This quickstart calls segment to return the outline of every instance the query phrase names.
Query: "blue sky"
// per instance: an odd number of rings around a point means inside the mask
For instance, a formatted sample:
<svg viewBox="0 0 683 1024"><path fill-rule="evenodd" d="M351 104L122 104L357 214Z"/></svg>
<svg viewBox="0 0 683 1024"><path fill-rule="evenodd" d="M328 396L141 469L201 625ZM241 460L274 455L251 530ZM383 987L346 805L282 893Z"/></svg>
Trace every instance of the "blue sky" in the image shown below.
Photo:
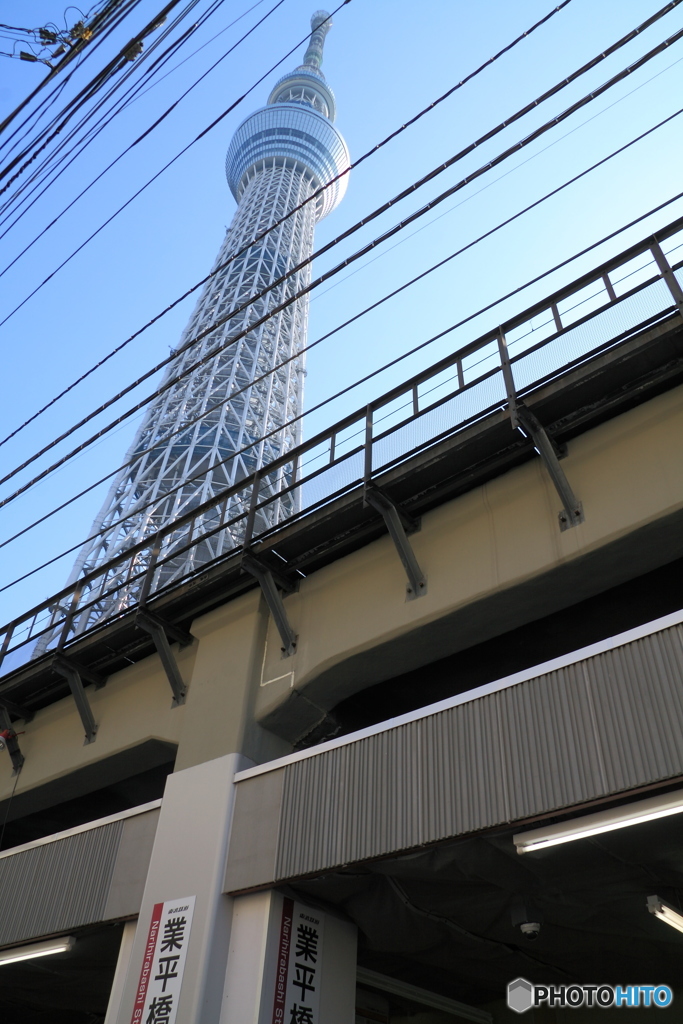
<svg viewBox="0 0 683 1024"><path fill-rule="evenodd" d="M0 426L2 436L209 271L235 207L224 177L225 150L238 123L266 100L274 80L301 60L302 48L151 186L0 329L3 363ZM681 190L681 117L365 318L318 347L309 357L306 398L308 408ZM309 334L311 340L617 148L683 105L683 40L587 107L326 286L312 297ZM353 0L338 13L327 41L323 70L338 99L338 121L354 160L549 11L553 0L435 0L423 6L401 0ZM543 27L353 172L343 204L317 228L316 243L323 244L585 62L664 5L654 0L574 0ZM0 281L0 320L126 199L305 35L314 4L288 0L50 230ZM273 3L265 0L229 30L221 31L252 4L227 0L167 67L173 67L216 34L220 35L125 109L1 241L0 270L112 159L148 126ZM619 52L318 261L313 272L321 272L537 127L683 26L683 4ZM177 340L195 302L189 298L0 451L0 466L11 468L166 355ZM682 213L679 202L588 256L305 420L306 437ZM120 463L138 422L137 417L0 512L0 538L7 537ZM103 498L100 488L0 552L0 586L86 536ZM7 621L62 587L70 570L73 555L0 595L0 620ZM38 65L3 59L0 65L0 112L10 111L44 73ZM4 0L3 22L37 26L63 15L55 2ZM144 0L120 43L161 4ZM45 457L2 489L3 497L49 462ZM50 458L69 450L62 444Z"/></svg>

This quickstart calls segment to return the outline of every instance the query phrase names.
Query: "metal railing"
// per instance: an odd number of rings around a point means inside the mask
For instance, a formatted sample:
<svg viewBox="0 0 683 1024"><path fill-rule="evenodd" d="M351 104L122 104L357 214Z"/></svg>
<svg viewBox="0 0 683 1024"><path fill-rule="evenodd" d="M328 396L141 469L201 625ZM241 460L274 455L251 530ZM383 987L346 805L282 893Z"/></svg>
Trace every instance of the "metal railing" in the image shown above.
<svg viewBox="0 0 683 1024"><path fill-rule="evenodd" d="M162 594L218 562L263 539L371 480L434 444L502 408L599 353L624 342L628 337L678 310L683 315L683 261L669 263L660 243L668 241L668 255L683 246L683 217L672 224L483 335L276 460L154 533L0 629L0 665L8 652L33 651L37 642L53 653L103 624L105 607L107 624L145 602L151 593ZM288 493L295 512L277 523L268 511ZM195 556L189 571L187 558L178 558L191 550ZM184 566L176 576L174 561Z"/></svg>

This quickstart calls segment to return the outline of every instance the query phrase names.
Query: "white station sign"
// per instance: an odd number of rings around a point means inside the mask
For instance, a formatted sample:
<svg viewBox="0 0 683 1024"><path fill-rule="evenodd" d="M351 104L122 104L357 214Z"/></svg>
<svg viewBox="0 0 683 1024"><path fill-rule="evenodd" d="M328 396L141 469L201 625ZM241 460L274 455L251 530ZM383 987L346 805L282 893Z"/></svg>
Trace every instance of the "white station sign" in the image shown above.
<svg viewBox="0 0 683 1024"><path fill-rule="evenodd" d="M131 1024L175 1024L196 896L192 896L156 904L153 910L134 1007Z"/></svg>
<svg viewBox="0 0 683 1024"><path fill-rule="evenodd" d="M272 1024L321 1024L320 1011L320 988L323 960L324 921L325 914L285 897L283 905L280 927Z"/></svg>

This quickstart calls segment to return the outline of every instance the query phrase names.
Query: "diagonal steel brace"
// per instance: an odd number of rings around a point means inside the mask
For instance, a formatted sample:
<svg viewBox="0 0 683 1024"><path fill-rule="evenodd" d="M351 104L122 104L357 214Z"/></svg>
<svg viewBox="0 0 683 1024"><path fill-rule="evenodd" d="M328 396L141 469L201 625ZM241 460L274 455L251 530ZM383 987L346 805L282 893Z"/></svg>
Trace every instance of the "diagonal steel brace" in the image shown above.
<svg viewBox="0 0 683 1024"><path fill-rule="evenodd" d="M242 568L259 582L263 594L283 643L282 650L284 656L288 657L295 653L297 638L289 623L278 585L286 592L291 592L294 588L294 584L280 574L261 563L253 554L245 553L242 558Z"/></svg>
<svg viewBox="0 0 683 1024"><path fill-rule="evenodd" d="M563 531L584 522L584 514L582 505L575 495L559 462L558 455L563 454L562 450L556 445L532 411L522 404L518 404L516 410L517 417L525 432L531 437L563 504L563 508L558 514L560 529Z"/></svg>
<svg viewBox="0 0 683 1024"><path fill-rule="evenodd" d="M13 765L13 776L18 775L24 765L25 759L21 751L8 711L4 707L0 707L0 728L4 734L4 741Z"/></svg>
<svg viewBox="0 0 683 1024"><path fill-rule="evenodd" d="M93 715L83 684L83 678L95 684L96 688L100 688L107 682L101 676L63 657L56 657L53 662L53 668L58 674L67 679L79 713L85 732L85 744L89 744L95 740L98 727Z"/></svg>
<svg viewBox="0 0 683 1024"><path fill-rule="evenodd" d="M172 624L168 623L144 608L139 610L136 616L136 625L151 636L172 690L174 699L171 707L179 706L185 703L187 688L181 676L169 642L169 637L183 646L187 646L193 642L194 638L190 633Z"/></svg>
<svg viewBox="0 0 683 1024"><path fill-rule="evenodd" d="M364 501L382 515L388 530L404 568L408 579L407 595L409 599L423 596L426 592L426 578L418 563L407 536L406 527L413 530L417 528L417 523L396 505L378 487L366 487Z"/></svg>
<svg viewBox="0 0 683 1024"><path fill-rule="evenodd" d="M10 714L24 721L24 723L29 723L35 716L36 713L22 705L19 705L11 701L4 697L0 697L0 708L2 708Z"/></svg>

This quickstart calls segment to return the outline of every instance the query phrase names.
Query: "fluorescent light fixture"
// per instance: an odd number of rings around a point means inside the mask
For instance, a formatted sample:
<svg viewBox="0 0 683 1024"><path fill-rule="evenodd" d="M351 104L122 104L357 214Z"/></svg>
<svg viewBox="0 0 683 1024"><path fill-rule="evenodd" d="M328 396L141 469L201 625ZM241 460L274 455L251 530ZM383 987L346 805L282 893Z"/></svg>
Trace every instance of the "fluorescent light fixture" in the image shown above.
<svg viewBox="0 0 683 1024"><path fill-rule="evenodd" d="M63 952L70 952L75 942L74 936L66 936L28 945L14 947L0 951L0 966L13 963Z"/></svg>
<svg viewBox="0 0 683 1024"><path fill-rule="evenodd" d="M654 895L647 898L647 906L649 911L658 918L668 924L672 927L683 933L683 915L662 900L658 896Z"/></svg>
<svg viewBox="0 0 683 1024"><path fill-rule="evenodd" d="M549 826L516 834L512 837L518 853L522 854L554 846L683 812L683 789L673 792L624 805Z"/></svg>

